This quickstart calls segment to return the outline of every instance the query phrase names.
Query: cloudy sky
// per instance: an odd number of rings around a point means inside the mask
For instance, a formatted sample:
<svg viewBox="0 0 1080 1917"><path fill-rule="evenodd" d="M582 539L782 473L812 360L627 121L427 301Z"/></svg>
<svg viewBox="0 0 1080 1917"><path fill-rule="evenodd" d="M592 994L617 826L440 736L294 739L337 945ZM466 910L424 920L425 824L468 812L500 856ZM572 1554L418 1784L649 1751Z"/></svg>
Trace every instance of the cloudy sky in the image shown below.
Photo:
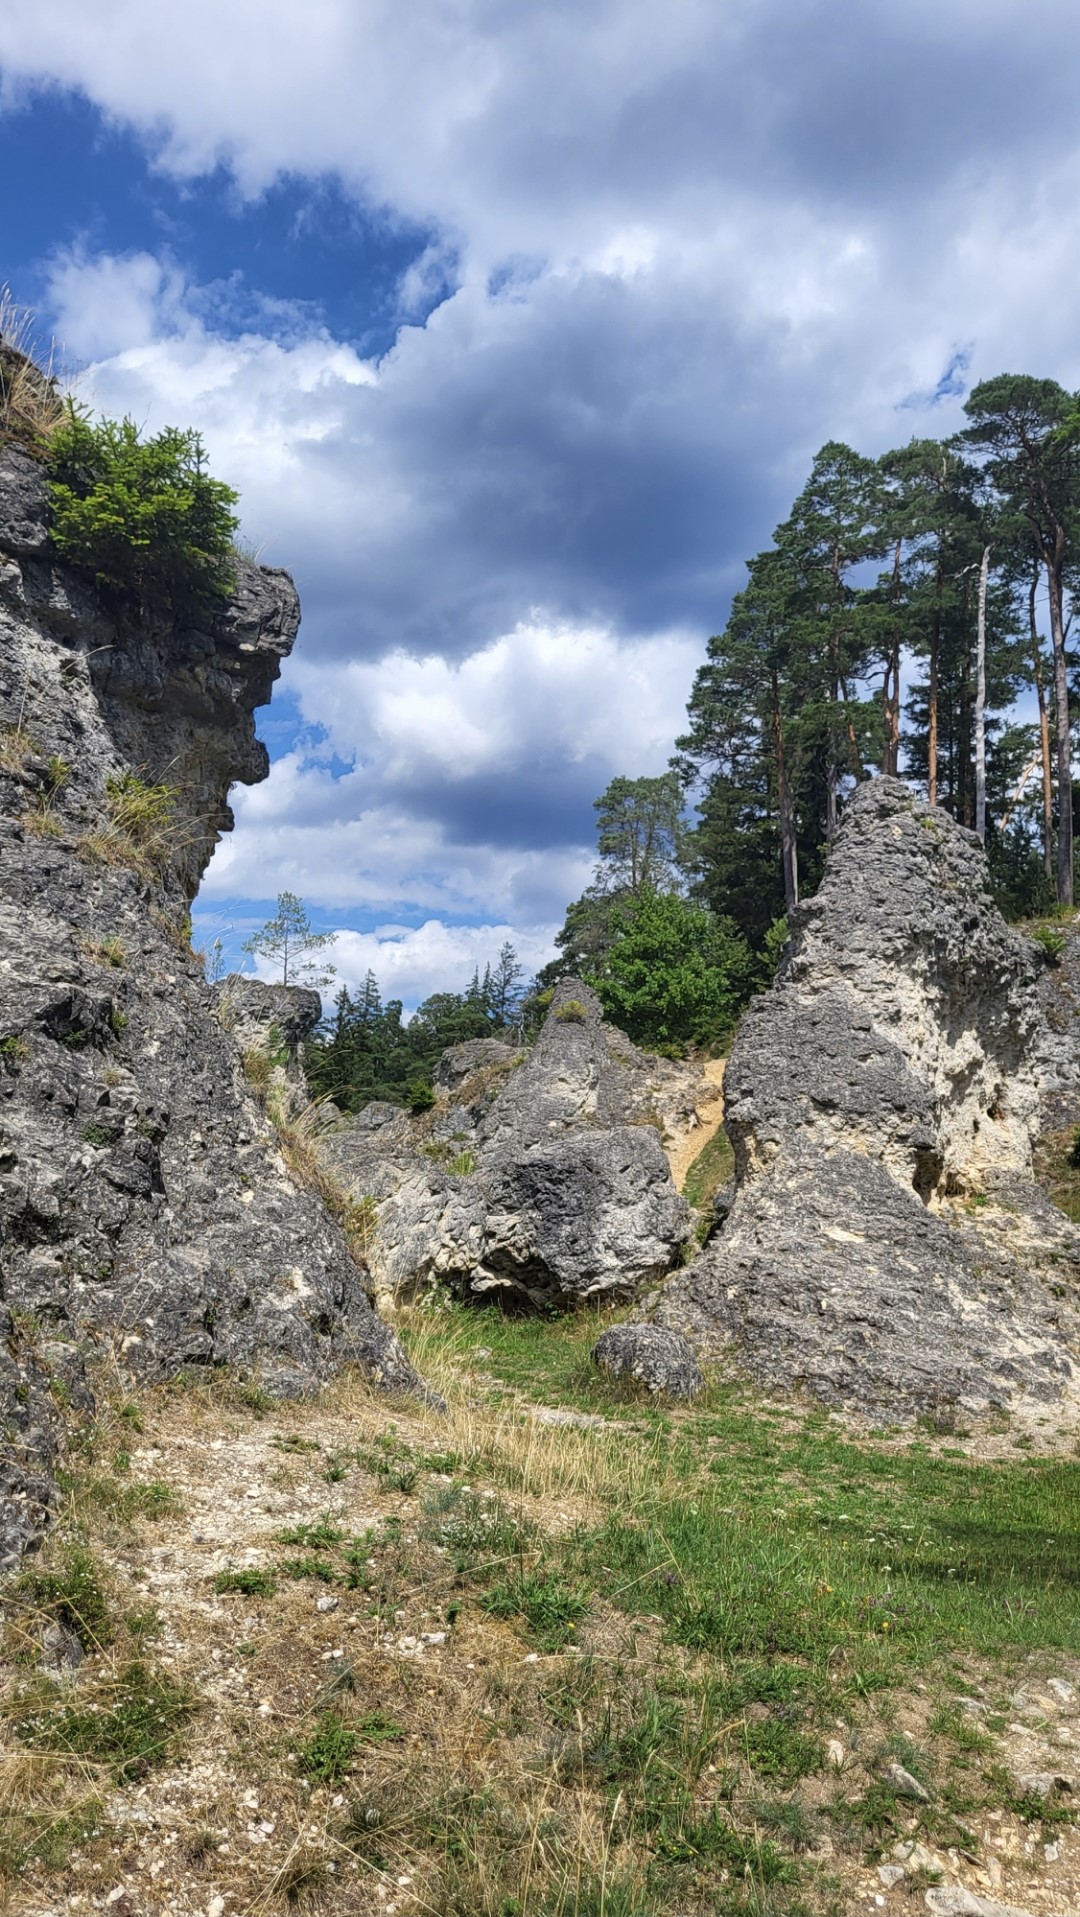
<svg viewBox="0 0 1080 1917"><path fill-rule="evenodd" d="M300 642L260 727L275 761L267 784L236 795L237 831L215 856L200 897L202 932L238 941L288 887L335 929L343 977L374 966L388 996L458 985L510 935L531 968L590 872L591 801L612 776L663 770L707 636L721 626L745 557L765 544L825 438L846 438L867 452L955 426L966 385L1004 369L1080 381L1080 140L1075 101L1080 19L1055 0L414 0L46 0L4 0L0 8L0 138L5 278L83 369L80 391L103 410L202 430L216 471L240 488L245 536L296 577L305 610Z"/></svg>

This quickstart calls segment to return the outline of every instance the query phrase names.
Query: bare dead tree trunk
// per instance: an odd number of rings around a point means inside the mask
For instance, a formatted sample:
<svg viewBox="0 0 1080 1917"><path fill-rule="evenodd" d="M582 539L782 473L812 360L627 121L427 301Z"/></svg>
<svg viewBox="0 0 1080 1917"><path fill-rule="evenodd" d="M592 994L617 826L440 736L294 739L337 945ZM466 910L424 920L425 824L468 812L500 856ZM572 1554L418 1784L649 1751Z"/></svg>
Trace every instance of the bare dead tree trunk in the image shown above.
<svg viewBox="0 0 1080 1917"><path fill-rule="evenodd" d="M984 549L980 566L978 596L975 723L975 831L981 842L985 843L986 831L986 751L985 728L986 674L986 604L989 564L991 548L988 544Z"/></svg>

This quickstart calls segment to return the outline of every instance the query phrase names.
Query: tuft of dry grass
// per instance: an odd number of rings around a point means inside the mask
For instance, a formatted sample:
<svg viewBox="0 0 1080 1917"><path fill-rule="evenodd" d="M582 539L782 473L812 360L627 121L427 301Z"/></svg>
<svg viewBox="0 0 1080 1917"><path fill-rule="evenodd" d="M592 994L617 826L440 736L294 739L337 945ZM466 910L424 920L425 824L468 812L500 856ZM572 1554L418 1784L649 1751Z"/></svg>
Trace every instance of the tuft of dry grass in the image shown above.
<svg viewBox="0 0 1080 1917"><path fill-rule="evenodd" d="M23 725L13 725L0 731L0 770L7 772L21 772L29 760L37 756L39 749L35 740Z"/></svg>
<svg viewBox="0 0 1080 1917"><path fill-rule="evenodd" d="M39 450L66 416L66 401L56 363L55 341L43 349L37 338L33 313L16 302L7 284L0 286L0 436L20 441L31 451Z"/></svg>

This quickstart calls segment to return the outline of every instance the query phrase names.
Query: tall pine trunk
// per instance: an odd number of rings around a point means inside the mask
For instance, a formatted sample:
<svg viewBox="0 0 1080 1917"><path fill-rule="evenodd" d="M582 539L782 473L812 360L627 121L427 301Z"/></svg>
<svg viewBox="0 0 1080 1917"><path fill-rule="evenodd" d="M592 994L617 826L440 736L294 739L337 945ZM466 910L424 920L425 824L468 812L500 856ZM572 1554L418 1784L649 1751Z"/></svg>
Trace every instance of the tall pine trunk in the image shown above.
<svg viewBox="0 0 1080 1917"><path fill-rule="evenodd" d="M937 804L938 785L939 697L939 671L941 620L942 563L939 550L935 580L935 603L931 630L928 708L928 800L931 805Z"/></svg>
<svg viewBox="0 0 1080 1917"><path fill-rule="evenodd" d="M778 676L775 667L772 672L772 720L773 746L781 840L782 865L786 910L789 914L798 903L798 858L793 805L787 768Z"/></svg>
<svg viewBox="0 0 1080 1917"><path fill-rule="evenodd" d="M1038 707L1043 801L1042 839L1043 867L1047 878L1052 880L1054 871L1053 854L1053 787L1050 730L1042 660L1039 644L1036 616L1036 596L1040 567L1036 561L1029 590L1029 632L1032 657L1033 677Z"/></svg>
<svg viewBox="0 0 1080 1917"><path fill-rule="evenodd" d="M1058 813L1057 863L1058 902L1071 906L1073 902L1073 842L1071 740L1065 643L1065 628L1063 598L1064 535L1056 539L1053 553L1047 553L1045 559L1049 598L1054 680L1054 707L1057 759Z"/></svg>
<svg viewBox="0 0 1080 1917"><path fill-rule="evenodd" d="M978 594L975 725L975 831L980 840L985 843L986 831L986 761L985 738L986 664L986 604L989 563L991 548L988 544L984 549L980 566Z"/></svg>

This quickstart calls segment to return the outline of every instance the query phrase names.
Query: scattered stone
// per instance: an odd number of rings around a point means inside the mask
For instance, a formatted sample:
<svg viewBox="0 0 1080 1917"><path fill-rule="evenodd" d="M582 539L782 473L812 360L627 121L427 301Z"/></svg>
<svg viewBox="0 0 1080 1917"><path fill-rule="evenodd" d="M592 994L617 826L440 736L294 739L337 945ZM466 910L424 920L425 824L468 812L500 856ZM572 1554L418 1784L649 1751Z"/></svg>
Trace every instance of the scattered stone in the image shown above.
<svg viewBox="0 0 1080 1917"><path fill-rule="evenodd" d="M826 1760L830 1768L838 1771L842 1769L847 1757L845 1746L837 1738L829 1739L826 1745Z"/></svg>
<svg viewBox="0 0 1080 1917"><path fill-rule="evenodd" d="M942 1874L944 1867L943 1860L927 1847L916 1841L903 1841L893 1845L892 1853L910 1874L919 1871Z"/></svg>
<svg viewBox="0 0 1080 1917"><path fill-rule="evenodd" d="M1046 1686L1061 1706L1067 1707L1075 1703L1077 1696L1076 1688L1069 1681L1056 1677L1051 1677L1046 1682Z"/></svg>
<svg viewBox="0 0 1080 1917"><path fill-rule="evenodd" d="M896 779L881 777L856 787L818 894L792 914L792 936L775 983L746 1010L725 1074L725 1125L734 1149L736 1193L730 1215L696 1260L668 1283L657 1320L688 1335L701 1356L733 1353L756 1379L870 1411L955 1417L989 1407L1059 1399L1073 1378L1080 1324L1069 1296L1080 1268L1080 1233L1040 1192L1033 1179L1032 1142L1039 1123L1044 1021L1035 983L1042 963L1031 941L1005 925L990 896L985 855L976 837ZM994 1200L1007 1207L1014 1230L1004 1234Z"/></svg>
<svg viewBox="0 0 1080 1917"><path fill-rule="evenodd" d="M1006 1905L991 1899L981 1897L961 1886L956 1885L937 1888L927 1891L924 1902L935 1917L1032 1917L1032 1913L1011 1905Z"/></svg>
<svg viewBox="0 0 1080 1917"><path fill-rule="evenodd" d="M340 1601L336 1596L324 1595L318 1598L316 1602L316 1610L320 1613L328 1614L338 1610Z"/></svg>
<svg viewBox="0 0 1080 1917"><path fill-rule="evenodd" d="M877 1867L877 1876L886 1889L892 1889L900 1882L904 1880L906 1874L903 1866L896 1864L892 1865L884 1864Z"/></svg>
<svg viewBox="0 0 1080 1917"><path fill-rule="evenodd" d="M612 1377L630 1378L642 1384L652 1393L678 1399L691 1399L704 1389L704 1379L691 1345L681 1334L657 1325L628 1323L612 1327L600 1336L591 1353L593 1364Z"/></svg>
<svg viewBox="0 0 1080 1917"><path fill-rule="evenodd" d="M46 1626L42 1634L42 1669L53 1677L71 1676L82 1664L86 1655L77 1634L59 1621L53 1621Z"/></svg>
<svg viewBox="0 0 1080 1917"><path fill-rule="evenodd" d="M920 1781L895 1759L891 1759L885 1767L884 1776L899 1795L924 1802L931 1802L931 1794Z"/></svg>
<svg viewBox="0 0 1080 1917"><path fill-rule="evenodd" d="M1048 1771L1018 1773L1015 1778L1016 1785L1021 1794L1043 1799L1050 1797L1055 1790L1071 1793L1073 1788L1072 1780L1062 1774Z"/></svg>
<svg viewBox="0 0 1080 1917"><path fill-rule="evenodd" d="M608 1421L599 1415L573 1411L556 1407L532 1406L528 1409L530 1417L536 1422L551 1426L590 1429L608 1429Z"/></svg>

